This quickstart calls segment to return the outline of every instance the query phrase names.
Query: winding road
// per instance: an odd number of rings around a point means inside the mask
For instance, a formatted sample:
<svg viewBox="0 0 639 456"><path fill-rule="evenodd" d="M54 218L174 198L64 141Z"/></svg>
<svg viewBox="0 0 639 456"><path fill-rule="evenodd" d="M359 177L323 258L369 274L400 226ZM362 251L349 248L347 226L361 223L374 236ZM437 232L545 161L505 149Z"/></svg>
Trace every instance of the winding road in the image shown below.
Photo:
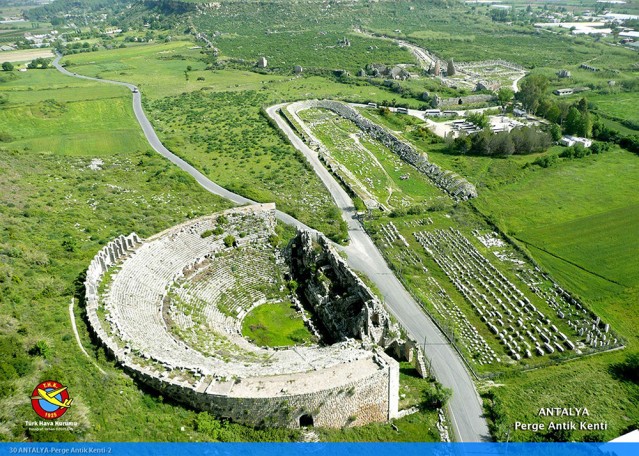
<svg viewBox="0 0 639 456"><path fill-rule="evenodd" d="M453 395L449 403L449 414L456 441L473 442L490 440L489 432L483 414L481 400L476 391L472 380L459 355L448 343L437 327L425 314L389 268L384 259L357 219L353 202L344 190L320 162L316 153L307 146L278 114L279 105L268 108L267 113L285 133L293 145L304 154L334 199L348 225L350 245L342 249L347 253L347 261L352 268L366 274L378 287L385 299L387 306L412 337L426 346L426 353L437 379L445 386L453 390ZM213 182L192 166L164 147L143 111L140 92L133 84L89 77L70 72L60 65L60 55L52 63L62 74L83 79L124 86L130 89L133 95L133 106L135 115L151 147L174 164L194 177L197 182L208 191L240 205L256 203L240 195L233 193ZM276 216L283 222L301 228L310 229L288 214L278 211Z"/></svg>

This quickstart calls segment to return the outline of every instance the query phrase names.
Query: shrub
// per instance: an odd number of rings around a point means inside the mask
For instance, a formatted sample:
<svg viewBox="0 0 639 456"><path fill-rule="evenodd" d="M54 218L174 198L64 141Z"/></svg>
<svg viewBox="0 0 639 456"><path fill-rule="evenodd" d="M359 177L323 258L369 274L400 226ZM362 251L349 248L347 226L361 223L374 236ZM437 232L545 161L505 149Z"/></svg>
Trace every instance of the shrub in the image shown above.
<svg viewBox="0 0 639 456"><path fill-rule="evenodd" d="M537 159L532 163L543 168L547 168L555 164L557 160L557 156L555 155L547 155L549 156L544 156Z"/></svg>
<svg viewBox="0 0 639 456"><path fill-rule="evenodd" d="M616 376L624 380L639 384L639 353L632 353L627 355L624 361L620 363L614 364L610 367L611 372Z"/></svg>
<svg viewBox="0 0 639 456"><path fill-rule="evenodd" d="M50 348L46 342L47 341L39 341L29 350L29 354L32 356L40 356L44 358L48 358L50 354L51 353Z"/></svg>

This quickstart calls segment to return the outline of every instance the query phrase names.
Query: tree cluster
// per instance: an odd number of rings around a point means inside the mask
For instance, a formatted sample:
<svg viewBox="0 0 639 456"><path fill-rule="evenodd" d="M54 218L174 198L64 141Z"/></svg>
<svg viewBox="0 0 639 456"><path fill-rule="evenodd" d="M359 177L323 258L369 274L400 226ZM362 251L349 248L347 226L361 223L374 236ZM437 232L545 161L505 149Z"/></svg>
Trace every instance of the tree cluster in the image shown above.
<svg viewBox="0 0 639 456"><path fill-rule="evenodd" d="M528 111L545 118L554 124L561 125L564 133L584 137L591 137L599 141L614 143L634 153L639 153L639 135L624 135L617 131L608 127L597 119L590 111L590 107L586 99L582 98L577 102L570 104L562 100L556 101L545 95L548 85L548 79L541 75L532 75L522 81L520 92L516 94L516 98L521 102ZM560 138L561 132L556 125L552 125L549 130L555 142ZM591 152L598 153L607 150L600 145L593 144ZM634 127L635 119L624 119L623 123L630 128ZM578 157L582 152L566 152L573 157Z"/></svg>
<svg viewBox="0 0 639 456"><path fill-rule="evenodd" d="M505 132L492 133L487 129L472 135L461 134L458 138L448 139L449 151L459 154L468 154L488 156L507 156L515 154L526 154L544 151L552 144L552 138L548 133L529 127L524 127Z"/></svg>
<svg viewBox="0 0 639 456"><path fill-rule="evenodd" d="M50 63L50 59L42 58L36 58L27 65L28 70L29 69L46 69L48 68Z"/></svg>
<svg viewBox="0 0 639 456"><path fill-rule="evenodd" d="M639 154L639 135L623 135L616 130L610 128L600 122L596 122L593 126L593 138L597 139L597 140L609 143L614 143L629 151Z"/></svg>
<svg viewBox="0 0 639 456"><path fill-rule="evenodd" d="M624 361L616 364L612 365L610 369L614 375L622 379L639 385L639 353L632 353L627 355Z"/></svg>
<svg viewBox="0 0 639 456"><path fill-rule="evenodd" d="M565 148L559 155L559 157L566 158L582 158L588 156L592 154L597 154L602 153L608 150L611 144L607 143L603 143L597 142L592 144L590 148L585 147L581 144L576 144L572 146Z"/></svg>
<svg viewBox="0 0 639 456"><path fill-rule="evenodd" d="M575 135L583 137L591 137L593 122L592 115L589 110L588 102L585 98L581 98L577 103L569 104L564 101L556 101L546 95L549 81L544 75L532 75L522 81L520 85L521 89L516 95L516 99L519 100L527 111L544 118L556 124L562 125L566 134Z"/></svg>

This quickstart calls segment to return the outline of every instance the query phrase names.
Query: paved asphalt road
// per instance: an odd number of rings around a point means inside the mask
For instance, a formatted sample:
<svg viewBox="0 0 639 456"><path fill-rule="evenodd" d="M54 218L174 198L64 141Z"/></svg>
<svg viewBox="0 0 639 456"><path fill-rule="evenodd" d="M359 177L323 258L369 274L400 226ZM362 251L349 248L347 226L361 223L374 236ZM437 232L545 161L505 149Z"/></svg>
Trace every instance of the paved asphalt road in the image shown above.
<svg viewBox="0 0 639 456"><path fill-rule="evenodd" d="M149 143L154 150L185 171L195 178L198 183L207 190L212 193L227 199L239 205L256 204L256 202L242 196L229 191L215 183L195 168L179 157L174 154L164 147L146 116L143 110L141 100L141 94L133 84L89 77L70 72L59 64L60 55L54 60L53 64L59 71L66 75L84 79L124 86L128 88L132 91L134 113ZM277 217L287 224L314 231L310 228L289 215L277 210Z"/></svg>
<svg viewBox="0 0 639 456"><path fill-rule="evenodd" d="M308 147L293 131L290 126L277 112L283 105L276 105L267 109L268 114L286 134L293 145L304 154L317 174L329 190L348 223L350 242L349 246L344 249L348 256L347 261L353 269L364 272L378 287L384 296L387 306L412 336L420 343L426 342L426 354L430 361L437 379L445 386L454 390L449 409L455 436L458 441L472 442L489 440L489 433L483 414L481 403L470 376L457 352L448 344L441 332L431 320L424 314L419 305L406 290L390 269L378 250L355 216L354 204L348 195L319 160L317 153Z"/></svg>
<svg viewBox="0 0 639 456"><path fill-rule="evenodd" d="M426 343L426 352L438 380L445 386L453 389L453 395L449 403L449 408L454 435L458 441L468 442L489 440L489 434L486 422L482 415L481 403L469 374L456 351L448 345L440 331L424 313L388 267L385 261L356 218L352 200L319 161L316 153L306 146L276 112L278 107L274 106L268 109L269 114L287 135L295 147L299 149L309 160L314 170L327 187L342 212L348 225L351 242L349 246L345 248L350 266L368 275L376 284L384 296L388 307L412 336L419 341ZM194 177L199 184L209 191L239 204L251 204L255 202L227 190L213 182L196 169L164 147L144 113L141 102L141 94L134 85L127 83L87 77L71 73L59 65L60 56L53 63L56 68L63 73L70 76L129 87L133 94L133 105L135 115L150 145L160 154ZM278 218L286 223L300 227L309 228L289 215L278 211Z"/></svg>

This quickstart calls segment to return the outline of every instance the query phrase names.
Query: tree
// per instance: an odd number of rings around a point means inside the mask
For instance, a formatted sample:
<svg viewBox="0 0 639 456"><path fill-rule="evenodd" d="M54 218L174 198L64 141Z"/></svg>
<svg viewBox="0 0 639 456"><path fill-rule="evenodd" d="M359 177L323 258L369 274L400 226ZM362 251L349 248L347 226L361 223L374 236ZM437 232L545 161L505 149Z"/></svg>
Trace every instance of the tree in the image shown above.
<svg viewBox="0 0 639 456"><path fill-rule="evenodd" d="M577 128L577 135L588 138L591 137L592 133L593 121L592 123L591 115L587 112L581 113L581 116Z"/></svg>
<svg viewBox="0 0 639 456"><path fill-rule="evenodd" d="M582 115L576 107L572 106L569 110L564 123L564 129L566 133L572 135L577 134L581 126L582 118L581 120Z"/></svg>
<svg viewBox="0 0 639 456"><path fill-rule="evenodd" d="M624 380L638 384L639 384L639 353L632 353L628 354L623 362L615 364L610 367L611 371L618 377Z"/></svg>
<svg viewBox="0 0 639 456"><path fill-rule="evenodd" d="M576 105L576 107L581 114L581 116L578 123L577 122L576 134L583 137L590 137L592 133L593 124L591 116L589 112L588 103L586 99L582 97Z"/></svg>
<svg viewBox="0 0 639 456"><path fill-rule="evenodd" d="M13 71L14 69L14 65L10 62L3 62L2 65L2 70L5 71Z"/></svg>
<svg viewBox="0 0 639 456"><path fill-rule="evenodd" d="M422 399L421 408L427 410L433 410L439 408L441 408L445 405L452 395L452 390L444 387L439 383L435 383L430 389L423 392L422 395Z"/></svg>
<svg viewBox="0 0 639 456"><path fill-rule="evenodd" d="M520 90L515 97L524 105L525 109L531 112L536 113L538 107L548 87L549 80L545 76L537 74L534 74L523 79L520 86Z"/></svg>
<svg viewBox="0 0 639 456"><path fill-rule="evenodd" d="M549 132L551 136L553 141L558 141L560 140L562 136L561 127L555 123L554 123L549 127Z"/></svg>
<svg viewBox="0 0 639 456"><path fill-rule="evenodd" d="M35 69L40 68L44 69L48 68L50 61L49 59L41 58L36 58L27 65L27 68L31 69Z"/></svg>
<svg viewBox="0 0 639 456"><path fill-rule="evenodd" d="M48 358L50 356L51 352L50 348L46 342L41 340L42 341L39 341L30 349L28 353L32 356L40 356L44 358Z"/></svg>
<svg viewBox="0 0 639 456"><path fill-rule="evenodd" d="M457 151L458 153L463 155L471 151L471 140L469 136L465 133L461 132L459 136L453 140L452 145L453 150Z"/></svg>
<svg viewBox="0 0 639 456"><path fill-rule="evenodd" d="M491 132L488 130L484 130L475 134L471 138L472 145L471 147L471 151L476 154L483 155L492 155L492 151L490 147L491 143Z"/></svg>
<svg viewBox="0 0 639 456"><path fill-rule="evenodd" d="M509 103L511 102L514 96L514 92L511 88L505 87L501 87L497 95L498 100L501 106L504 107Z"/></svg>
<svg viewBox="0 0 639 456"><path fill-rule="evenodd" d="M586 99L585 98L581 98L577 103L576 106L578 110L582 113L588 113L588 103Z"/></svg>
<svg viewBox="0 0 639 456"><path fill-rule="evenodd" d="M555 103L551 103L553 104L548 108L544 117L548 120L554 124L556 124L560 123L562 119L561 114L562 114L560 108Z"/></svg>
<svg viewBox="0 0 639 456"><path fill-rule="evenodd" d="M511 135L506 132L502 132L496 134L492 136L490 143L490 148L492 153L496 155L500 155L507 156L512 155L515 151L515 147Z"/></svg>
<svg viewBox="0 0 639 456"><path fill-rule="evenodd" d="M466 120L471 123L482 129L486 128L489 124L489 120L488 115L487 117L485 113L472 113L467 116Z"/></svg>

